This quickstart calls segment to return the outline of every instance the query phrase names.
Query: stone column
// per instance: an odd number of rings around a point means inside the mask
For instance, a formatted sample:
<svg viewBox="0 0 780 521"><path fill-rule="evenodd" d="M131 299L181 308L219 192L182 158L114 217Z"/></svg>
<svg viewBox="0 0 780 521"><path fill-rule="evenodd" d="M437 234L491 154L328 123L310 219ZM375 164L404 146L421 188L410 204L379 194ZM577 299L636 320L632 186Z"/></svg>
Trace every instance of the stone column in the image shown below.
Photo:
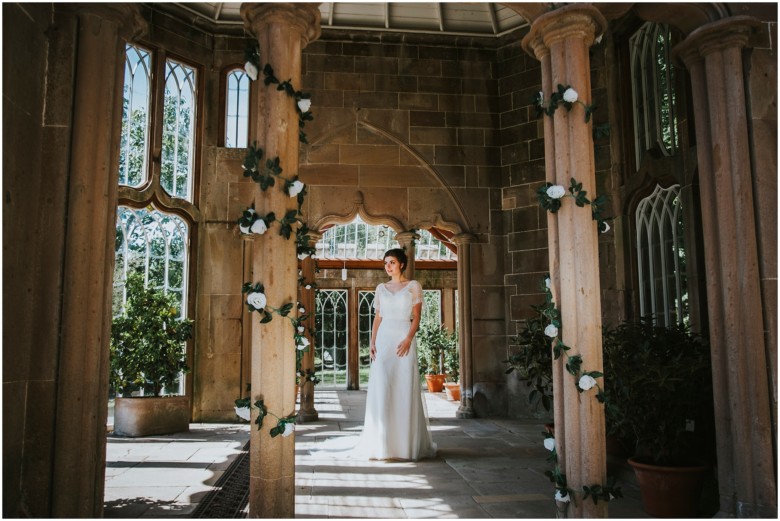
<svg viewBox="0 0 780 521"><path fill-rule="evenodd" d="M408 258L408 262L404 273L408 279L412 280L415 276L415 240L419 240L420 236L413 231L407 231L407 232L396 233L395 239L401 246L401 247L405 252Z"/></svg>
<svg viewBox="0 0 780 521"><path fill-rule="evenodd" d="M602 371L601 316L597 223L592 220L590 209L577 207L570 199L566 199L558 213L548 216L549 253L553 294L561 314L563 342L571 348L570 355L581 355L583 362L582 371ZM554 366L556 438L560 469L566 474L568 486L576 495L568 505L568 514L574 517L607 517L606 502L593 503L582 499L582 486L606 483L605 429L603 405L597 401L595 389L579 394L574 378L563 369L564 357ZM606 21L597 9L586 4L572 4L539 16L523 41L524 48L542 62L543 93L547 99L558 84L569 85L578 92L579 100L586 104L591 102L589 51L596 35L606 29ZM591 199L596 195L595 173L591 124L585 122L584 107L576 103L570 112L560 106L551 119L545 115L545 143L547 181L569 188L571 177L581 183Z"/></svg>
<svg viewBox="0 0 780 521"><path fill-rule="evenodd" d="M304 353L301 362L301 369L304 373L308 370L314 370L315 337L312 333L315 326L315 288L305 289L306 284L311 284L315 282L316 261L311 255L301 261L301 273L304 283L304 287L300 287L300 302L310 317L302 323L306 329L306 336L310 343L308 350ZM300 407L297 417L297 422L310 422L318 420L318 412L315 408L314 403L315 387L312 382L306 381L301 384ZM314 232L308 232L311 239L310 246L314 246L321 239L322 235Z"/></svg>
<svg viewBox="0 0 780 521"><path fill-rule="evenodd" d="M476 239L473 235L465 233L452 236L452 241L457 247L457 281L459 296L458 316L459 322L459 341L461 401L455 417L467 419L476 417L473 405L473 367L471 309L471 271L470 248L471 244Z"/></svg>
<svg viewBox="0 0 780 521"><path fill-rule="evenodd" d="M301 51L308 43L319 36L320 13L316 4L270 3L244 3L240 11L246 27L258 39L262 66L269 62L280 80L290 80L294 88L301 89ZM251 428L249 511L251 517L293 518L295 502L294 473L295 469L294 436L272 438L268 432L278 421L269 414L261 429ZM276 316L270 323L260 325L259 318L252 321L252 401L262 398L269 412L282 418L295 412L294 380L296 361L296 350L293 327L288 319ZM273 86L263 86L262 76L254 83L257 119L252 123L258 146L266 152L263 159L279 157L283 177L290 179L298 173L299 131L295 100ZM297 262L295 242L284 238L274 228L253 242L253 282L262 282L265 288L268 305L277 308L297 301ZM263 215L273 211L279 217L297 206L296 200L284 192L282 182L264 192L256 188L255 209ZM252 410L252 422L258 411Z"/></svg>
<svg viewBox="0 0 780 521"><path fill-rule="evenodd" d="M770 404L771 389L768 381L754 206L742 54L751 30L761 24L752 18L740 16L711 23L692 32L675 50L690 71L693 94L704 240L711 351L713 370L719 489L722 513L727 516L748 517L777 517L775 464Z"/></svg>
<svg viewBox="0 0 780 521"><path fill-rule="evenodd" d="M51 513L53 517L101 517L103 508L110 333L112 314L112 281L114 262L119 151L125 54L125 38L131 39L146 28L135 4L80 4L74 9L78 16L78 23L73 120L62 298L62 324L59 357Z"/></svg>

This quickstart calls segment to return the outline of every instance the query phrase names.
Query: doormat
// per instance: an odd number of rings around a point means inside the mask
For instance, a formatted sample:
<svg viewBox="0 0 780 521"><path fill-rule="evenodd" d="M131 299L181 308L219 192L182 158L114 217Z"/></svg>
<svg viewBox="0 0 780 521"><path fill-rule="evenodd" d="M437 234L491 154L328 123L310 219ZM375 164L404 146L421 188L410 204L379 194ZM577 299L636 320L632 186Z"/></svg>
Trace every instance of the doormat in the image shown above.
<svg viewBox="0 0 780 521"><path fill-rule="evenodd" d="M207 494L193 513L193 518L246 518L248 514L249 474L250 463L249 452L249 442L247 442L238 455L215 484L213 490Z"/></svg>

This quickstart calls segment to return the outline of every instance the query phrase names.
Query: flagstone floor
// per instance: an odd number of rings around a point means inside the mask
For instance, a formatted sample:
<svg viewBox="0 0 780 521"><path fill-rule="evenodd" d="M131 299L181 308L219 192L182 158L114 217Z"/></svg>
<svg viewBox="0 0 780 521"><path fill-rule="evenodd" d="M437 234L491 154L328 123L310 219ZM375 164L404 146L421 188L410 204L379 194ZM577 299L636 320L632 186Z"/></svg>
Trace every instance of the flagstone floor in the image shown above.
<svg viewBox="0 0 780 521"><path fill-rule="evenodd" d="M338 391L318 389L316 405L320 421L296 425L296 518L556 518L552 486L543 473L552 467L542 443L542 425L535 420L514 420L503 418L462 420L454 418L456 404L446 400L443 393L425 395L433 436L439 447L438 458L416 462L368 462L339 459L332 455L312 454L308 451L328 438L358 433L362 426L366 391ZM105 518L190 517L248 440L250 427L246 424L191 424L189 433L136 439L108 437L105 503ZM611 518L649 517L642 509L638 489L627 481L623 486L624 498L610 503L609 512Z"/></svg>

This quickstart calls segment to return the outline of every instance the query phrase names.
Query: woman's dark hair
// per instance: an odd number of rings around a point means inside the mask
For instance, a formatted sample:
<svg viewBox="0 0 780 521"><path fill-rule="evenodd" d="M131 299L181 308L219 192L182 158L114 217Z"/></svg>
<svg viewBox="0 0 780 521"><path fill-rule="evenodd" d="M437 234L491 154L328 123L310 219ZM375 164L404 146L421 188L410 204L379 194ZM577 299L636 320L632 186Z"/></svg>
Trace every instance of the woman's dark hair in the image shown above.
<svg viewBox="0 0 780 521"><path fill-rule="evenodd" d="M408 262L407 256L403 249L398 248L394 248L389 250L384 253L383 257L383 261L388 257L394 257L400 263L401 267L401 271L403 272L407 266Z"/></svg>

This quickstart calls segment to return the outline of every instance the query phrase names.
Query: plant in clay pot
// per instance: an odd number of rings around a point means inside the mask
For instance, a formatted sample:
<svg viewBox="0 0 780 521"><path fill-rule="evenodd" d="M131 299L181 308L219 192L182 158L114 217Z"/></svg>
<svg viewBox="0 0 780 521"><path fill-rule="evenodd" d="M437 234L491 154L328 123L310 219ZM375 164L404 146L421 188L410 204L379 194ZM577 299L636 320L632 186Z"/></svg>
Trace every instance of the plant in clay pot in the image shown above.
<svg viewBox="0 0 780 521"><path fill-rule="evenodd" d="M604 333L605 413L610 434L618 437L627 446L634 447L634 457L629 460L637 473L646 509L650 514L660 517L695 517L701 488L701 479L707 470L707 465L714 460L714 411L710 354L708 342L682 325L662 326L653 323L652 317L646 317L635 323L625 323ZM671 477L661 478L667 487L659 510L648 504L651 500L645 497L644 473L654 471L652 467L689 469L684 473L699 476L699 481L690 486L679 484L670 487ZM672 498L670 492L680 492L689 497ZM684 509L678 512L669 509L678 504ZM686 505L682 505L685 499L691 499Z"/></svg>
<svg viewBox="0 0 780 521"><path fill-rule="evenodd" d="M441 392L445 381L444 366L444 359L448 333L446 329L438 324L426 323L421 325L417 333L418 356L419 372L425 376L429 392Z"/></svg>
<svg viewBox="0 0 780 521"><path fill-rule="evenodd" d="M181 318L179 305L175 296L154 288L145 288L143 277L140 273L129 273L127 280L127 300L123 312L112 320L110 355L110 382L117 395L115 415L115 433L139 436L149 434L160 434L167 429L187 430L189 420L188 399L181 397L157 404L152 400L160 397L163 389L169 390L176 385L182 374L187 371L185 343L192 336L193 320ZM172 418L169 426L151 410L156 407L160 415L168 415ZM148 396L130 398L132 393L141 389L152 394ZM143 400L146 404L128 402L132 400ZM145 432L147 425L153 432Z"/></svg>

